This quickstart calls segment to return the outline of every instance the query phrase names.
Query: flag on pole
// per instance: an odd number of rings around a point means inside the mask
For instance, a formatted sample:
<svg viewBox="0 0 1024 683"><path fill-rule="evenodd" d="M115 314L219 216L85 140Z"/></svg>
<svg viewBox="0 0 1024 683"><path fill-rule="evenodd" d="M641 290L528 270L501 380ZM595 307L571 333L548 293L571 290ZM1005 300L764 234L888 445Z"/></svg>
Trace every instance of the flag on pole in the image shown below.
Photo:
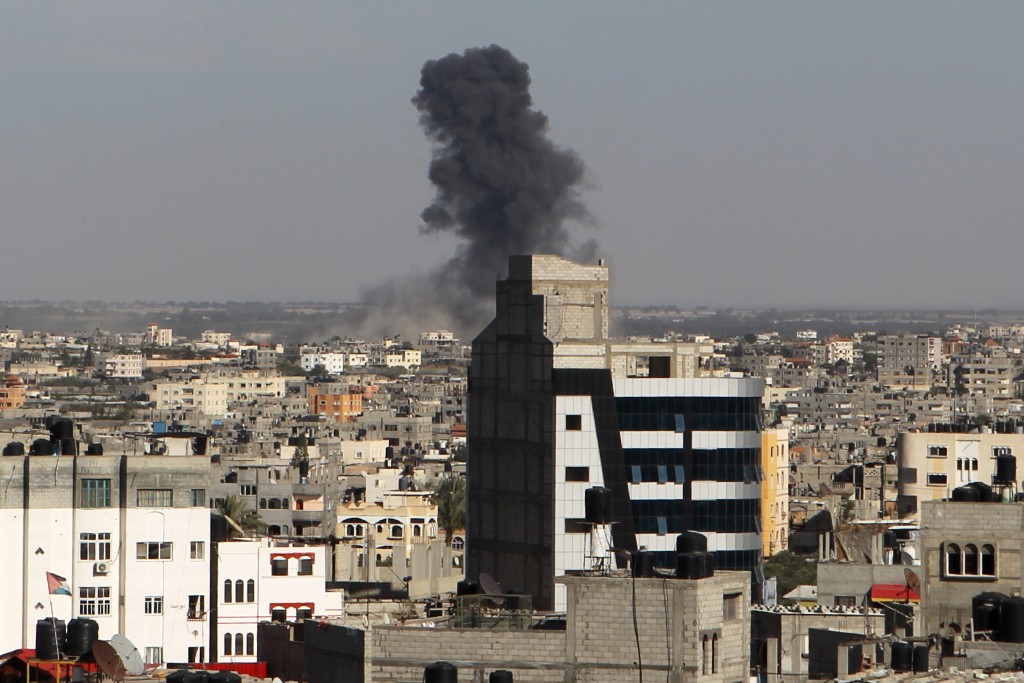
<svg viewBox="0 0 1024 683"><path fill-rule="evenodd" d="M56 574L50 572L46 572L47 581L49 594L54 595L64 595L71 596L72 594L71 589L65 578Z"/></svg>

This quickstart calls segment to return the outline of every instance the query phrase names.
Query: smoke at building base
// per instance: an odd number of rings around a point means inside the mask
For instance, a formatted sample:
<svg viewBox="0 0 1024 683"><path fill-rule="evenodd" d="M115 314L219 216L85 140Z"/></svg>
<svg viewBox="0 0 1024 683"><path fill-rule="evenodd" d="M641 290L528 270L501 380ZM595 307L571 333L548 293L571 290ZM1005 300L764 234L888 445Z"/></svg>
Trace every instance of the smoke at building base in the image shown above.
<svg viewBox="0 0 1024 683"><path fill-rule="evenodd" d="M424 275L396 279L365 290L362 299L368 307L361 325L362 333L378 335L442 327L453 328L463 336L476 334L493 316L494 281L503 276L509 254L550 253L584 261L594 260L598 245L592 240L573 245L567 223L593 224L580 196L586 168L575 152L558 146L548 138L548 118L532 106L529 67L500 46L492 45L429 61L422 67L420 87L412 101L420 113L420 124L435 148L428 176L435 189L435 198L420 214L422 233L450 233L460 241L453 258Z"/></svg>

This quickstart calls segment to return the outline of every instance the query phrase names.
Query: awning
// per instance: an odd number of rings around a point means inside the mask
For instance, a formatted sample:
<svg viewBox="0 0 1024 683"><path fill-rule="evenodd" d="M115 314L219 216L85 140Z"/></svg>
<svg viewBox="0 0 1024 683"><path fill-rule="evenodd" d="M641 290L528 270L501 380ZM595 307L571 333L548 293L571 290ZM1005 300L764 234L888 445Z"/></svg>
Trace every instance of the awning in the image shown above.
<svg viewBox="0 0 1024 683"><path fill-rule="evenodd" d="M870 601L882 603L886 602L907 603L920 603L920 597L918 593L905 584L874 584L871 589L870 594Z"/></svg>

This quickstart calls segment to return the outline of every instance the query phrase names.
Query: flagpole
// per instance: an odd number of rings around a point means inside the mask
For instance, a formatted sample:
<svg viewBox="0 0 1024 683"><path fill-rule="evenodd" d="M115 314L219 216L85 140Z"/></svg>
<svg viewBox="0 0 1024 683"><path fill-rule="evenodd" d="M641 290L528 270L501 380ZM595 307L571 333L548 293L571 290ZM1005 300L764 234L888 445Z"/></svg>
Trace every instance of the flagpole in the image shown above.
<svg viewBox="0 0 1024 683"><path fill-rule="evenodd" d="M49 593L49 602L51 610L51 623L53 628L55 645L58 653L58 659L64 658L61 646L58 640L58 635L52 600L52 593Z"/></svg>

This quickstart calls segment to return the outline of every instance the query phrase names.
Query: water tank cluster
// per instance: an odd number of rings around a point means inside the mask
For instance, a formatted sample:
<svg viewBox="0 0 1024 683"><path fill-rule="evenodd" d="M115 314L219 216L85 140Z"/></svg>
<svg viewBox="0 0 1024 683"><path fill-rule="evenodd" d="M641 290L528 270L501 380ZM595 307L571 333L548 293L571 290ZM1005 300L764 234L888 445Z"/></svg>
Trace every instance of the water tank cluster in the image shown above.
<svg viewBox="0 0 1024 683"><path fill-rule="evenodd" d="M68 657L77 657L90 653L93 645L98 638L99 626L95 620L82 618L75 618L65 624L63 620L49 617L36 622L36 647L37 655L40 659L49 660L62 659Z"/></svg>
<svg viewBox="0 0 1024 683"><path fill-rule="evenodd" d="M1002 502L1001 495L995 491L988 485L982 482L972 482L970 483L953 489L951 497L953 501L960 502Z"/></svg>
<svg viewBox="0 0 1024 683"><path fill-rule="evenodd" d="M984 592L975 596L972 600L972 614L975 632L989 632L992 639L999 642L1024 643L1024 597L1010 596L996 592Z"/></svg>
<svg viewBox="0 0 1024 683"><path fill-rule="evenodd" d="M929 671L929 661L930 651L928 643L915 645L905 641L896 641L891 644L891 665L894 671L898 673L912 672L921 673Z"/></svg>

